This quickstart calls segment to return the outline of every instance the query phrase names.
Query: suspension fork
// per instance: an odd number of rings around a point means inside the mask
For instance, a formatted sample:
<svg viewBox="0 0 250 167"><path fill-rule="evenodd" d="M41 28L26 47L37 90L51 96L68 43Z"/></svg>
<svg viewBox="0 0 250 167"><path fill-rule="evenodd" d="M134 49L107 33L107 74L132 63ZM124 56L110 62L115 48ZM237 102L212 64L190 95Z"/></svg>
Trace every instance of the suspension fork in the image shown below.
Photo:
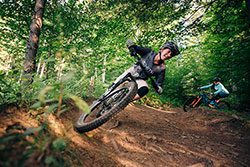
<svg viewBox="0 0 250 167"><path fill-rule="evenodd" d="M108 89L101 97L99 100L100 101L102 101L104 97L111 93L116 87L125 81L130 81L131 80L135 82L136 82L135 79L130 72L129 73L124 76L124 77L117 82L112 84Z"/></svg>
<svg viewBox="0 0 250 167"><path fill-rule="evenodd" d="M198 97L198 98L195 102L195 99L191 104L192 107L194 107L199 103L202 98L203 97Z"/></svg>

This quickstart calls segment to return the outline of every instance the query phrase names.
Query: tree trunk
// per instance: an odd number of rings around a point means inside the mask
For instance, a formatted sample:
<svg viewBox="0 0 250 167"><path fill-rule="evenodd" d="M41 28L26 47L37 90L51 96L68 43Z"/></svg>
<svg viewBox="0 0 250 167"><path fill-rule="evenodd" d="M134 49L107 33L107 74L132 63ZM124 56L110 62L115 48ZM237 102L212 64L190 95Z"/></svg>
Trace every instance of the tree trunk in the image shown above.
<svg viewBox="0 0 250 167"><path fill-rule="evenodd" d="M45 3L46 5L46 0L36 0L35 9L34 14L32 18L32 22L30 26L30 32L29 39L26 45L26 50L24 64L24 73L26 74L30 74L34 72L35 72L36 60L36 56L38 48L39 40L40 33L42 25L42 19L44 11Z"/></svg>

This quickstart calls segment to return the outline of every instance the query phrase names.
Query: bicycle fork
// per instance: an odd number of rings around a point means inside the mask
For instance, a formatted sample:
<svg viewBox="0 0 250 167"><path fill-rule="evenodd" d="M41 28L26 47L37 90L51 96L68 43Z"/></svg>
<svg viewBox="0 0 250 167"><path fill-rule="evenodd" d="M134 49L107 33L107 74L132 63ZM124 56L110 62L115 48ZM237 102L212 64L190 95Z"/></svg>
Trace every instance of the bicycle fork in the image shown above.
<svg viewBox="0 0 250 167"><path fill-rule="evenodd" d="M191 102L191 107L195 107L200 101L202 98L200 96L197 100L193 100L192 104Z"/></svg>
<svg viewBox="0 0 250 167"><path fill-rule="evenodd" d="M127 74L121 79L117 82L116 83L112 83L112 84L105 92L100 98L101 99L102 99L110 93L119 85L125 81L130 81L131 80L135 82L136 82L134 78L130 72Z"/></svg>

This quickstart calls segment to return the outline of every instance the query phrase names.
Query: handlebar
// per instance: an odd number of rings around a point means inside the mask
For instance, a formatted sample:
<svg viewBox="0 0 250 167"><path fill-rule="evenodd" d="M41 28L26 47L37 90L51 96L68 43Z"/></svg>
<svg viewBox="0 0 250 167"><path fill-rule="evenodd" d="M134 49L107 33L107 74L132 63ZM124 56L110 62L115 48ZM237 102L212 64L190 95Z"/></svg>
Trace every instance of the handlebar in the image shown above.
<svg viewBox="0 0 250 167"><path fill-rule="evenodd" d="M209 91L207 91L203 89L197 91L201 92L199 93L201 94L205 94L209 97L211 98L213 95L213 93Z"/></svg>

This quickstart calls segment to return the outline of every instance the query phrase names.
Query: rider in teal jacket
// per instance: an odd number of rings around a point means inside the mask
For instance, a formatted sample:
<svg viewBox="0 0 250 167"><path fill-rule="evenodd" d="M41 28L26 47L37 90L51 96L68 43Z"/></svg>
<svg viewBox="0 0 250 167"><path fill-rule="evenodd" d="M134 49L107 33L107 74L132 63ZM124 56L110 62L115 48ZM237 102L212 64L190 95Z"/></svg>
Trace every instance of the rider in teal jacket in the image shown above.
<svg viewBox="0 0 250 167"><path fill-rule="evenodd" d="M219 100L220 98L224 98L229 96L229 92L224 86L221 82L221 78L217 77L215 77L213 81L214 81L213 83L205 86L203 86L199 88L200 90L209 88L213 88L215 91L216 92L212 93L213 96L211 101L210 104L211 105L216 105L216 100Z"/></svg>

